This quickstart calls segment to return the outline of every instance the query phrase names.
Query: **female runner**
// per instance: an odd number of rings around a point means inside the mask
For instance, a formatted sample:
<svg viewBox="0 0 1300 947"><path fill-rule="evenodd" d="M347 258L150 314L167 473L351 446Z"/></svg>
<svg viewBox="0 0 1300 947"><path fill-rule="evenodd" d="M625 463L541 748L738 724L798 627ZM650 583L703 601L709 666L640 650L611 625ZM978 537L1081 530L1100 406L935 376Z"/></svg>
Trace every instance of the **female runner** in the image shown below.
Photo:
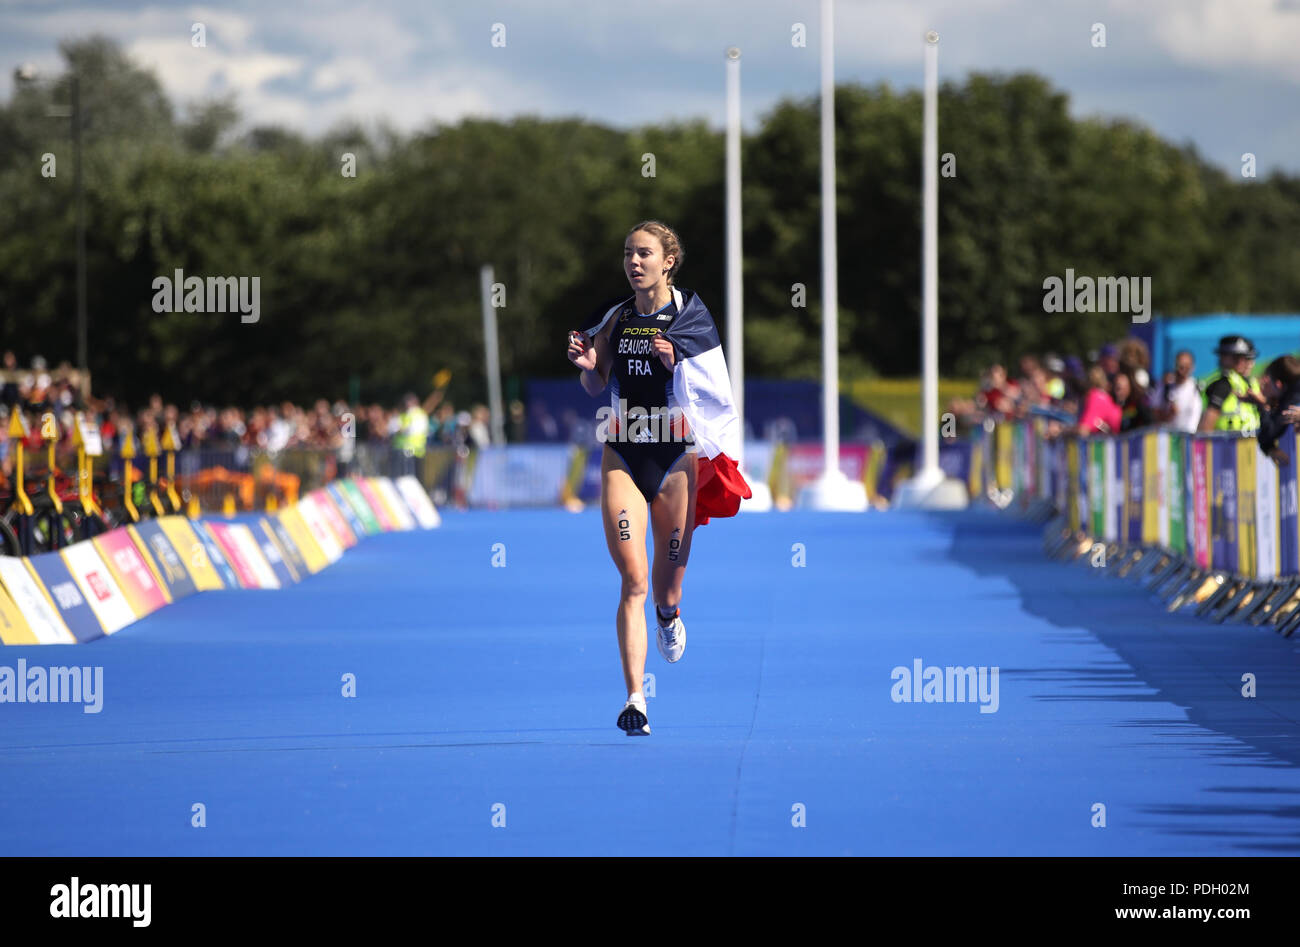
<svg viewBox="0 0 1300 947"><path fill-rule="evenodd" d="M597 315L581 332L571 332L568 359L580 369L583 389L597 396L612 382L609 424L602 424L602 515L607 546L621 577L621 594L616 621L627 699L616 723L629 735L650 734L642 685L647 645L645 602L649 580L655 604L659 652L670 664L679 661L686 647L686 631L679 609L694 527L714 516L733 515L750 491L722 447L737 455L739 426L713 319L695 294L675 288L673 281L685 257L679 238L671 228L654 220L634 226L624 241L624 270L634 295ZM700 466L711 486L698 510ZM653 565L647 562L646 539L647 520L654 536ZM697 462L700 445L707 455Z"/></svg>

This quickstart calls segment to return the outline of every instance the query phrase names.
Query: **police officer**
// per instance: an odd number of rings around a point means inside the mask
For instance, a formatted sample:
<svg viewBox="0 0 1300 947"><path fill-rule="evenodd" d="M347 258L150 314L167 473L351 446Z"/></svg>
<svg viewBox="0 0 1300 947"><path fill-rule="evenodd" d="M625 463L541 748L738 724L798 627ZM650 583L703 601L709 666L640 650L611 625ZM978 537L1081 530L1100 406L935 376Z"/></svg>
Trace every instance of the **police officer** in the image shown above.
<svg viewBox="0 0 1300 947"><path fill-rule="evenodd" d="M1258 353L1252 342L1243 336L1232 335L1221 338L1215 352L1219 357L1219 369L1207 379L1203 393L1203 412L1198 428L1199 432L1232 431L1245 434L1256 432L1260 423L1260 408L1268 404L1256 380L1250 375Z"/></svg>

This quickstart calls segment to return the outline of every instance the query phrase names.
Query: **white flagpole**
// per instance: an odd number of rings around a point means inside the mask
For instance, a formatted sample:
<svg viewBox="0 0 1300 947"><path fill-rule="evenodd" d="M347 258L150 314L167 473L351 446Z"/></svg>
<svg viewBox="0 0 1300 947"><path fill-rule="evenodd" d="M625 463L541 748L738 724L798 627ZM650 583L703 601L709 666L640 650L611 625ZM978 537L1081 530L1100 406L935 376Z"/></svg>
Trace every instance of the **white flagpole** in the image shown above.
<svg viewBox="0 0 1300 947"><path fill-rule="evenodd" d="M492 443L498 445L505 443L496 314L491 299L494 271L490 265L484 265L481 269L482 310L485 342L485 356L491 420L491 435Z"/></svg>
<svg viewBox="0 0 1300 947"><path fill-rule="evenodd" d="M923 460L920 476L933 480L941 476L938 462L937 355L937 285L938 277L937 214L938 192L937 69L938 32L928 31L924 48L923 237Z"/></svg>
<svg viewBox="0 0 1300 947"><path fill-rule="evenodd" d="M728 343L726 357L737 413L741 421L741 456L734 458L738 466L743 468L744 428L744 373L742 323L743 301L742 266L740 118L740 49L734 46L727 49L726 78L726 224L727 312L726 320Z"/></svg>
<svg viewBox="0 0 1300 947"><path fill-rule="evenodd" d="M838 315L836 206L836 180L834 106L834 59L833 0L821 0L821 160L823 333L823 421L824 467L821 477L800 494L799 505L816 509L860 511L868 508L864 483L849 480L839 468L838 355L837 319Z"/></svg>
<svg viewBox="0 0 1300 947"><path fill-rule="evenodd" d="M741 503L741 510L748 512L766 512L772 509L771 491L766 483L749 477L744 464L744 395L742 245L741 168L740 51L736 46L727 49L726 76L726 195L727 363L735 404L741 427L740 456L734 458L740 471L750 485L752 496Z"/></svg>
<svg viewBox="0 0 1300 947"><path fill-rule="evenodd" d="M938 328L937 319L938 297L938 159L937 101L938 97L937 56L938 32L931 30L924 35L923 177L922 402L921 463L911 479L899 487L894 505L903 508L958 509L969 505L966 485L954 478L946 478L938 462L939 419L938 414Z"/></svg>
<svg viewBox="0 0 1300 947"><path fill-rule="evenodd" d="M821 158L823 333L823 406L824 478L839 470L838 353L837 319L838 315L835 134L834 121L834 65L833 0L821 0Z"/></svg>

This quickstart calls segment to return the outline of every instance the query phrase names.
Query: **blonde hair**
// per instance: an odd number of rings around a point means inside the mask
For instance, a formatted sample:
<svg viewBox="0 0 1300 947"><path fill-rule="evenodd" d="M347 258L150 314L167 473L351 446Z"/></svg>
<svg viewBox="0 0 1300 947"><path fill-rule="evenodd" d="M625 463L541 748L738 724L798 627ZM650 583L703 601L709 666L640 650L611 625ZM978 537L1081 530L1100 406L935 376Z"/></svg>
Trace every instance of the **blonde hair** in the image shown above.
<svg viewBox="0 0 1300 947"><path fill-rule="evenodd" d="M657 220L647 220L636 225L628 232L627 238L640 231L647 232L659 240L663 249L664 256L674 256L674 264L666 274L668 285L673 285L674 279L684 260L685 255L679 237L672 228Z"/></svg>

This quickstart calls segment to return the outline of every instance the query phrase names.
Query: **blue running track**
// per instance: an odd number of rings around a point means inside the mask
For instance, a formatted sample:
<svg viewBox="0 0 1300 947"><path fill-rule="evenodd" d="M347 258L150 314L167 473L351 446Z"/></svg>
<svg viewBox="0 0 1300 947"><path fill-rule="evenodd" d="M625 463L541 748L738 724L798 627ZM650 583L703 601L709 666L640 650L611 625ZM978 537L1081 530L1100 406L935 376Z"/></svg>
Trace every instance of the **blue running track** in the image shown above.
<svg viewBox="0 0 1300 947"><path fill-rule="evenodd" d="M102 665L105 706L96 716L73 704L0 704L0 853L7 855L1271 855L1300 853L1300 660L1296 646L1271 631L1168 615L1135 584L1043 559L1037 528L1003 514L758 515L711 523L696 534L682 608L690 642L682 662L668 666L649 643L651 737L628 738L614 726L624 698L614 626L618 584L595 513L448 513L440 530L369 538L329 569L286 591L203 592L91 645L0 649L0 663ZM894 702L891 671L922 664L1000 668L997 712L981 713L978 703ZM1244 673L1257 675L1258 697L1240 695ZM191 827L193 804L206 807L206 828ZM342 697L343 675L355 674L357 697ZM1093 827L1095 803L1105 805L1106 827ZM505 567L492 566L495 543L504 544ZM792 565L801 542L806 566Z"/></svg>

